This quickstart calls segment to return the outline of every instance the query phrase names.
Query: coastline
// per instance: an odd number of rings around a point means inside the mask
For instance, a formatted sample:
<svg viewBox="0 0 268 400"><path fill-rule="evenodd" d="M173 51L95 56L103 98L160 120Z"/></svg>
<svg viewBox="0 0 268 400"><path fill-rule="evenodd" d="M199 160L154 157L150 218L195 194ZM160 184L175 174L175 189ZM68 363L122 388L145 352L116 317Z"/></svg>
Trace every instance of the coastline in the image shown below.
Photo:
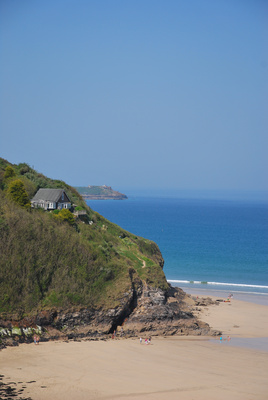
<svg viewBox="0 0 268 400"><path fill-rule="evenodd" d="M214 289L209 289L205 288L205 289L200 288L196 289L188 287L181 288L187 293L195 296L217 298L227 299L230 293L232 294L232 299L235 300L243 301L260 305L264 305L268 306L268 294L266 293L249 292L224 290Z"/></svg>
<svg viewBox="0 0 268 400"><path fill-rule="evenodd" d="M239 300L235 298L230 303L222 301L219 305L211 305L199 311L201 320L209 322L212 328L220 328L223 333L223 340L207 337L176 336L166 337L153 337L151 345L139 344L139 338L98 341L89 340L62 342L58 341L35 344L23 344L15 348L7 348L0 352L1 373L5 382L16 382L16 389L24 388L23 397L29 397L34 400L86 399L157 400L166 399L195 400L219 400L228 398L230 400L263 400L267 398L268 388L267 376L268 362L267 351L262 348L253 348L245 342L249 340L262 342L262 338L268 338L268 306ZM228 334L232 340L226 340ZM146 337L145 332L142 337Z"/></svg>
<svg viewBox="0 0 268 400"><path fill-rule="evenodd" d="M223 297L221 293L213 292L214 296L209 292L191 291L191 296L203 298L208 297L215 301L219 299L222 300L217 306L211 306L199 309L196 314L201 320L209 324L213 329L222 331L222 343L228 341L228 346L235 346L247 348L258 349L268 353L268 307L267 300L258 295L252 294L235 294L235 296L229 299L227 291Z"/></svg>

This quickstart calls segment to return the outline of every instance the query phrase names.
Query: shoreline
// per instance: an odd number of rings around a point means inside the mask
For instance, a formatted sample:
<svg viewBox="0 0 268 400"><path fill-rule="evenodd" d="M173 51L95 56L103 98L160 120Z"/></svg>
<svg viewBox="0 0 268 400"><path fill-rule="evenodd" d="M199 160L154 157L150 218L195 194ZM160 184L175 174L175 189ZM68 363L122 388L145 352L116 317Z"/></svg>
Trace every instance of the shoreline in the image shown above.
<svg viewBox="0 0 268 400"><path fill-rule="evenodd" d="M208 297L215 301L220 299L222 301L216 306L212 305L201 309L196 314L201 320L209 324L212 329L222 331L222 343L228 343L228 346L236 346L268 352L268 305L266 301L262 303L262 298L257 295L242 294L236 295L229 300L227 292L223 294L222 292L213 291L214 296L206 291L200 292L200 290L191 290L191 294L187 291L189 295L203 298ZM218 339L210 339L214 342Z"/></svg>
<svg viewBox="0 0 268 400"><path fill-rule="evenodd" d="M194 297L204 298L209 297L214 301L219 300L218 305L210 305L206 307L200 308L195 313L199 319L209 324L211 328L222 332L223 335L241 338L268 338L268 304L262 304L260 297L253 298L254 295L242 295L233 297L229 299L226 292L226 297L216 292L212 296L209 292L191 291L191 293L187 292L189 294Z"/></svg>
<svg viewBox="0 0 268 400"><path fill-rule="evenodd" d="M267 351L262 346L263 338L268 339L268 306L239 300L235 298L228 302L221 301L218 305L213 304L195 311L203 322L209 321L211 328L219 328L223 332L222 339L208 336L181 336L153 337L150 345L143 344L147 333L142 334L143 341L141 345L138 338L121 339L60 341L41 342L40 345L22 344L17 347L8 347L0 352L1 373L5 383L13 383L21 398L36 400L71 400L75 399L80 400L160 400L164 399L175 400L222 400L227 398L233 400L266 400L268 391L267 371L268 367ZM251 345L258 342L262 345L258 348ZM221 295L215 298L225 300ZM228 336L232 337L230 341L226 340ZM205 297L203 292L200 297Z"/></svg>
<svg viewBox="0 0 268 400"><path fill-rule="evenodd" d="M172 286L180 288L188 294L194 295L207 296L205 297L215 296L225 298L232 294L234 298L244 301L253 302L257 304L268 305L268 291L265 290L268 286L264 286L264 290L260 288L262 287L258 285L258 290L254 290L254 287L250 288L246 286L244 288L233 285L227 286L229 284L219 284L215 285L211 284L192 284L189 282L177 282L173 280L167 280Z"/></svg>
<svg viewBox="0 0 268 400"><path fill-rule="evenodd" d="M236 291L215 289L209 289L205 288L205 289L200 288L182 287L183 290L188 294L195 296L197 295L201 297L208 297L215 298L215 297L224 299L228 298L228 297L231 292L233 300L245 301L245 302L268 306L268 294L265 293L249 292Z"/></svg>

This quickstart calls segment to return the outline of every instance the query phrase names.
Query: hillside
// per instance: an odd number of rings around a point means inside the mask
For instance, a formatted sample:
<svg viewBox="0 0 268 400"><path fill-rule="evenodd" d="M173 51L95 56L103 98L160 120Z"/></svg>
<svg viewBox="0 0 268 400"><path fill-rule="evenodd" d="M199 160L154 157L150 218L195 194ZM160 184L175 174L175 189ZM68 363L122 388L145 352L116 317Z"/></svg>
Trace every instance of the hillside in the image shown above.
<svg viewBox="0 0 268 400"><path fill-rule="evenodd" d="M5 280L1 279L0 296L0 311L12 312L20 306L27 312L41 306L56 306L85 305L104 306L112 284L116 284L117 291L125 291L131 283L129 279L129 269L133 268L140 278L151 284L167 288L167 284L162 270L163 260L160 251L154 243L135 236L123 230L105 219L88 207L76 190L62 181L52 180L38 173L24 163L16 166L1 160L0 167L1 191L1 244L1 273L4 272ZM7 194L8 186L17 179L21 180L24 184L30 199L40 187L59 188L64 188L72 202L81 209L87 210L82 221L76 220L74 227L56 220L51 213L19 206L10 200ZM117 303L118 294L114 290L109 295L109 306L113 306ZM5 170L7 165L11 166L16 175L5 177ZM143 262L147 264L147 268L142 268ZM67 281L61 280L64 275Z"/></svg>
<svg viewBox="0 0 268 400"><path fill-rule="evenodd" d="M102 186L94 186L80 187L76 187L76 189L83 198L87 200L110 200L108 199L117 200L122 200L127 199L126 195L114 190L109 186L104 185Z"/></svg>
<svg viewBox="0 0 268 400"><path fill-rule="evenodd" d="M44 336L57 337L65 333L68 337L108 333L127 320L128 334L134 334L143 329L168 332L176 330L183 332L186 328L197 332L201 329L189 311L188 305L183 306L182 300L185 296L182 291L171 290L166 280L163 270L164 261L158 247L154 242L135 236L107 220L89 208L76 190L64 182L50 179L32 169L26 164L14 165L0 158L0 335L8 337L12 332L18 336L18 340L27 340L26 328L30 328L30 338L35 326L39 326ZM29 201L39 188L64 188L72 203L71 212L77 209L86 211L81 218L75 217L68 209L66 213L31 208ZM177 307L174 302L177 295ZM172 296L172 303L168 302Z"/></svg>

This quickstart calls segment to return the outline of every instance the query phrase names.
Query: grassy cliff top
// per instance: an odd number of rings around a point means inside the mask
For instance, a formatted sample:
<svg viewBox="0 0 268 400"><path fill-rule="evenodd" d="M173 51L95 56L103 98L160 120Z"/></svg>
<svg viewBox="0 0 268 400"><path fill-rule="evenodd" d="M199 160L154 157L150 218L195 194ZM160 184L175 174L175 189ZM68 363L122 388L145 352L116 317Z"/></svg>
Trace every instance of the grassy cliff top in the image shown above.
<svg viewBox="0 0 268 400"><path fill-rule="evenodd" d="M158 247L154 242L134 235L107 220L87 206L77 190L62 181L50 179L25 164L14 165L0 158L0 316L17 313L28 315L37 310L56 308L61 309L88 307L95 309L116 307L127 292L140 282L150 286L168 290L168 285L163 270L163 260ZM67 217L57 212L51 212L31 208L29 202L39 188L64 188L74 206L87 212L79 219L69 215Z"/></svg>

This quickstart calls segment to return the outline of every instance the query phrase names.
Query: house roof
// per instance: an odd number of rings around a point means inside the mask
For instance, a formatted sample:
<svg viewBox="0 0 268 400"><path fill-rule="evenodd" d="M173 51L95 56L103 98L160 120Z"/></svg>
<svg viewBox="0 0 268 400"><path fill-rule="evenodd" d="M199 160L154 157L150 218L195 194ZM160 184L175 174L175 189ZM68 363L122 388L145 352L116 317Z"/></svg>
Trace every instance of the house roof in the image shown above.
<svg viewBox="0 0 268 400"><path fill-rule="evenodd" d="M70 202L70 201L64 189L47 189L41 188L43 189L39 189L33 198L32 201L44 200L45 201L57 202L60 200L61 200L62 193L64 193L68 200L66 200Z"/></svg>

